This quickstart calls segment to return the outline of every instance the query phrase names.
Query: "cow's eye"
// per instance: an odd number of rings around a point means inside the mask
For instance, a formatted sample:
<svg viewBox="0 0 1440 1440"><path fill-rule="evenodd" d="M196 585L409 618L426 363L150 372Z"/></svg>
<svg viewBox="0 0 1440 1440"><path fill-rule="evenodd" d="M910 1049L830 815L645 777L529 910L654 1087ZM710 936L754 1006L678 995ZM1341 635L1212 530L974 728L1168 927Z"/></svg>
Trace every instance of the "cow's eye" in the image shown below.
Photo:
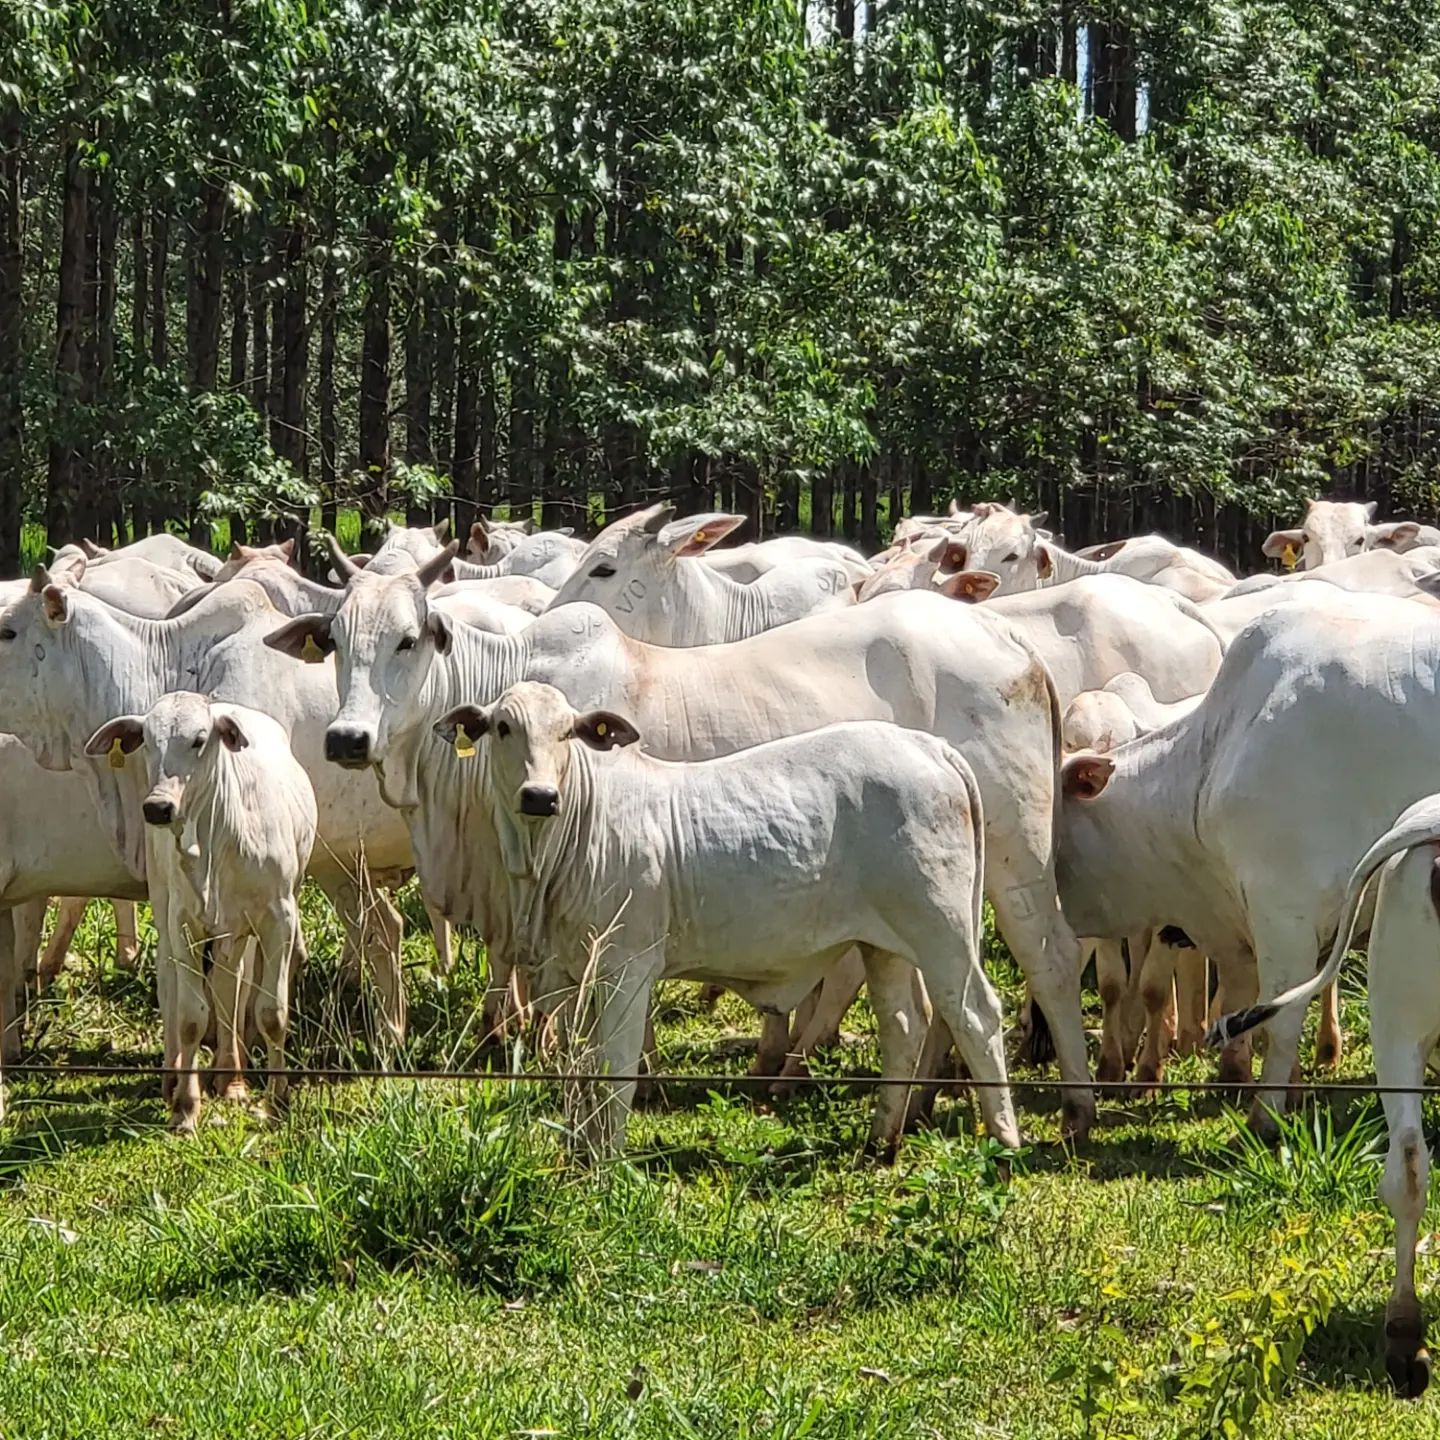
<svg viewBox="0 0 1440 1440"><path fill-rule="evenodd" d="M414 649L416 644L416 637L412 636L406 636L399 641L397 647L397 652L406 652Z"/></svg>
<svg viewBox="0 0 1440 1440"><path fill-rule="evenodd" d="M616 573L615 568L608 564L603 563L596 566L589 572L592 578L608 578L613 577Z"/></svg>
<svg viewBox="0 0 1440 1440"><path fill-rule="evenodd" d="M502 721L497 724L497 734L499 738L504 739L509 737L510 733L510 726L505 722Z"/></svg>
<svg viewBox="0 0 1440 1440"><path fill-rule="evenodd" d="M16 638L16 631L12 628L7 626L0 629L0 641L9 641Z"/></svg>
<svg viewBox="0 0 1440 1440"><path fill-rule="evenodd" d="M192 742L192 748L197 751L203 748L206 736L202 735L198 735Z"/></svg>
<svg viewBox="0 0 1440 1440"><path fill-rule="evenodd" d="M1018 552L1012 552L1004 557L1004 561L1001 563L1013 563L1019 560Z"/></svg>

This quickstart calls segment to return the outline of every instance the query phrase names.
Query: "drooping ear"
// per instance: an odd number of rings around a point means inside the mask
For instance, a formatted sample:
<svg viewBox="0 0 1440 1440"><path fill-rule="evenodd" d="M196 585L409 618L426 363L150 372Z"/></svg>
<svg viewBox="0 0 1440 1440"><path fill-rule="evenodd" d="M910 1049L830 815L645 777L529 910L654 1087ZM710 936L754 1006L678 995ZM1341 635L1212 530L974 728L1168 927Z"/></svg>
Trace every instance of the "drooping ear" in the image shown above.
<svg viewBox="0 0 1440 1440"><path fill-rule="evenodd" d="M443 517L436 521L432 528L437 543L444 544L450 528L450 517Z"/></svg>
<svg viewBox="0 0 1440 1440"><path fill-rule="evenodd" d="M658 532L658 542L661 547L668 548L676 558L698 556L746 522L746 516L716 512L688 517L668 523Z"/></svg>
<svg viewBox="0 0 1440 1440"><path fill-rule="evenodd" d="M250 547L237 541L233 541L227 559L231 561L244 561L253 557L255 551Z"/></svg>
<svg viewBox="0 0 1440 1440"><path fill-rule="evenodd" d="M470 544L476 549L482 552L488 548L490 541L489 534L483 519L475 519L470 528Z"/></svg>
<svg viewBox="0 0 1440 1440"><path fill-rule="evenodd" d="M1378 508L1378 502L1372 501L1365 504L1365 512L1367 522L1373 521L1376 512Z"/></svg>
<svg viewBox="0 0 1440 1440"><path fill-rule="evenodd" d="M433 640L437 653L443 655L449 651L453 637L452 621L448 615L432 607L429 610L426 623Z"/></svg>
<svg viewBox="0 0 1440 1440"><path fill-rule="evenodd" d="M1084 800L1094 800L1104 791L1115 769L1115 761L1106 755L1081 753L1064 762L1061 769L1061 782L1063 794L1068 797Z"/></svg>
<svg viewBox="0 0 1440 1440"><path fill-rule="evenodd" d="M63 625L68 621L70 612L70 602L67 598L66 588L52 583L45 586L42 592L42 601L45 618L53 625Z"/></svg>
<svg viewBox="0 0 1440 1440"><path fill-rule="evenodd" d="M88 538L82 538L78 543L86 558L92 560L97 559L106 554L111 553L105 548L100 546Z"/></svg>
<svg viewBox="0 0 1440 1440"><path fill-rule="evenodd" d="M130 755L143 744L143 722L142 717L127 715L112 719L100 727L85 744L84 754L95 757L111 753L117 741L122 755Z"/></svg>
<svg viewBox="0 0 1440 1440"><path fill-rule="evenodd" d="M215 734L230 751L237 752L248 747L250 742L242 727L233 714L221 712L215 714L213 728Z"/></svg>
<svg viewBox="0 0 1440 1440"><path fill-rule="evenodd" d="M936 575L952 575L965 571L968 554L968 545L964 542L949 539L943 545L936 563Z"/></svg>
<svg viewBox="0 0 1440 1440"><path fill-rule="evenodd" d="M594 749L604 751L633 744L640 739L638 730L626 719L612 712L598 710L576 715L571 736Z"/></svg>
<svg viewBox="0 0 1440 1440"><path fill-rule="evenodd" d="M982 602L992 594L1001 583L1001 577L993 572L981 570L963 570L936 582L934 587L939 593L954 599L973 604Z"/></svg>
<svg viewBox="0 0 1440 1440"><path fill-rule="evenodd" d="M284 558L287 563L293 561L296 545L296 539L292 536L280 544L279 548Z"/></svg>
<svg viewBox="0 0 1440 1440"><path fill-rule="evenodd" d="M1296 554L1304 550L1304 529L1288 529L1273 532L1267 537L1262 546L1262 553L1269 558L1281 558L1287 549Z"/></svg>
<svg viewBox="0 0 1440 1440"><path fill-rule="evenodd" d="M296 618L265 637L264 642L268 647L297 659L317 664L335 649L331 631L332 616L319 613L308 613Z"/></svg>
<svg viewBox="0 0 1440 1440"><path fill-rule="evenodd" d="M442 550L419 566L416 571L416 577L422 588L426 589L443 580L447 582L454 580L453 562L459 549L459 540L451 540Z"/></svg>
<svg viewBox="0 0 1440 1440"><path fill-rule="evenodd" d="M451 745L463 746L466 741L472 742L484 736L489 730L489 709L470 705L461 705L452 709L432 726L434 733Z"/></svg>
<svg viewBox="0 0 1440 1440"><path fill-rule="evenodd" d="M1419 523L1412 521L1401 521L1382 524L1370 527L1371 548L1389 549L1398 551L1407 546L1412 545L1419 535Z"/></svg>
<svg viewBox="0 0 1440 1440"><path fill-rule="evenodd" d="M1421 592L1440 601L1440 570L1425 575L1416 577L1412 582Z"/></svg>
<svg viewBox="0 0 1440 1440"><path fill-rule="evenodd" d="M1054 571L1053 557L1047 544L1039 543L1034 548L1038 576L1042 579L1052 578Z"/></svg>

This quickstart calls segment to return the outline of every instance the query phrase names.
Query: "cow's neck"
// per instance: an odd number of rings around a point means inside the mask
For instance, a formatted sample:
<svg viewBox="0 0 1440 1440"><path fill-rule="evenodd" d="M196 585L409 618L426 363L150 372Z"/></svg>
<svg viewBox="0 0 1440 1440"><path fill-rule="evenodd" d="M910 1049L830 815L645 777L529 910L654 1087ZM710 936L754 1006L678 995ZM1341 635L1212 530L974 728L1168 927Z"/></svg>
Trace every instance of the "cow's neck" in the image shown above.
<svg viewBox="0 0 1440 1440"><path fill-rule="evenodd" d="M1049 585L1061 584L1081 577L1109 573L1109 563L1096 561L1073 554L1047 542L1046 548L1051 559L1052 574L1045 583Z"/></svg>

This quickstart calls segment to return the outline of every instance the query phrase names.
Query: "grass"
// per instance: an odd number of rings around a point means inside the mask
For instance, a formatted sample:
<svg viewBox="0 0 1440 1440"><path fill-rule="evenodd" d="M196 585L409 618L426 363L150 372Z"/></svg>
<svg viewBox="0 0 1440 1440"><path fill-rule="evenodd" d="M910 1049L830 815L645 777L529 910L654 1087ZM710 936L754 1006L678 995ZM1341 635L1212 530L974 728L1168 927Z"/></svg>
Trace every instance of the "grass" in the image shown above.
<svg viewBox="0 0 1440 1440"><path fill-rule="evenodd" d="M1104 1104L1094 1140L1078 1155L1059 1147L1049 1098L1022 1113L1031 1148L1012 1162L977 1137L968 1104L942 1104L940 1130L908 1139L893 1169L859 1159L869 1100L861 1091L811 1092L777 1113L742 1093L674 1093L632 1118L628 1159L587 1173L564 1162L552 1094L532 1086L368 1081L302 1087L280 1128L214 1103L196 1141L166 1137L154 1080L17 1080L0 1137L0 1435L7 1440L150 1437L762 1436L767 1437L1185 1437L1237 1433L1358 1439L1440 1434L1440 1400L1405 1407L1389 1398L1379 1360L1379 1321L1391 1269L1390 1225L1376 1198L1378 1125L1372 1108L1313 1109L1288 1121L1280 1150L1258 1148L1210 1096ZM31 1015L35 1050L46 1060L154 1058L157 1034L147 981L115 974L98 906L76 942L81 960ZM429 979L424 927L407 941L415 1031L405 1061L427 1065L479 1063L473 1034L482 990L473 945L449 985ZM296 1059L366 1063L371 1003L336 993L334 926L307 896L313 956L300 999ZM659 1033L667 1068L740 1074L753 1024L733 999L704 1015L680 985L668 993ZM876 1058L863 1005L827 1065L837 1074L865 1074ZM1347 1076L1369 1073L1359 993L1346 986ZM995 968L1014 1000L1014 970L998 955Z"/></svg>

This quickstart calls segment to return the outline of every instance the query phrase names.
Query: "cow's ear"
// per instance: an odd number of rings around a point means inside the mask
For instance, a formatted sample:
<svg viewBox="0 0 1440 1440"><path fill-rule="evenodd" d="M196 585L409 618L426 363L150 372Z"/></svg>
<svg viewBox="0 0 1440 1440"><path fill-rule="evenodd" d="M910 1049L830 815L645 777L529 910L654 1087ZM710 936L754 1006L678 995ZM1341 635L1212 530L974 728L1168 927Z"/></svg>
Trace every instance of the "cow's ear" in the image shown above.
<svg viewBox="0 0 1440 1440"><path fill-rule="evenodd" d="M1109 756L1097 754L1079 754L1066 761L1061 768L1062 791L1065 796L1083 800L1092 800L1098 797L1106 787L1114 771L1115 763Z"/></svg>
<svg viewBox="0 0 1440 1440"><path fill-rule="evenodd" d="M1376 512L1378 508L1378 502L1372 501L1365 504L1365 512L1367 522L1373 521Z"/></svg>
<svg viewBox="0 0 1440 1440"><path fill-rule="evenodd" d="M1272 532L1262 544L1262 553L1269 558L1283 558L1288 550L1292 556L1297 556L1303 551L1305 542L1305 533L1303 529L1289 529Z"/></svg>
<svg viewBox="0 0 1440 1440"><path fill-rule="evenodd" d="M100 546L88 538L82 538L78 544L87 559L95 560L110 552L105 548Z"/></svg>
<svg viewBox="0 0 1440 1440"><path fill-rule="evenodd" d="M318 613L303 614L263 638L268 647L295 658L318 664L335 649L331 631L332 616Z"/></svg>
<svg viewBox="0 0 1440 1440"><path fill-rule="evenodd" d="M293 561L296 544L296 540L293 536L282 542L279 548L286 562L289 563Z"/></svg>
<svg viewBox="0 0 1440 1440"><path fill-rule="evenodd" d="M597 710L575 716L572 737L581 741L591 748L604 751L633 744L640 739L638 730L626 719L612 712Z"/></svg>
<svg viewBox="0 0 1440 1440"><path fill-rule="evenodd" d="M52 583L68 587L78 587L88 568L88 562L83 554L73 553L53 566L50 572Z"/></svg>
<svg viewBox="0 0 1440 1440"><path fill-rule="evenodd" d="M992 572L981 570L964 570L940 580L934 587L940 594L971 604L980 603L993 594L1001 582L1001 577Z"/></svg>
<svg viewBox="0 0 1440 1440"><path fill-rule="evenodd" d="M448 712L431 727L436 735L455 747L457 754L467 756L473 752L474 742L487 734L490 727L489 710L472 705L461 705Z"/></svg>
<svg viewBox="0 0 1440 1440"><path fill-rule="evenodd" d="M45 586L41 593L45 618L54 626L66 624L70 614L70 603L67 598L66 589L56 584L52 583Z"/></svg>
<svg viewBox="0 0 1440 1440"><path fill-rule="evenodd" d="M488 548L490 541L488 530L483 519L475 519L470 528L470 545L478 551L482 552Z"/></svg>
<svg viewBox="0 0 1440 1440"><path fill-rule="evenodd" d="M1399 550L1401 546L1413 544L1419 533L1419 523L1412 521L1401 521L1372 526L1370 536L1372 548Z"/></svg>
<svg viewBox="0 0 1440 1440"><path fill-rule="evenodd" d="M444 655L449 652L453 639L453 625L450 617L432 606L428 612L426 624L438 654Z"/></svg>
<svg viewBox="0 0 1440 1440"><path fill-rule="evenodd" d="M214 715L214 733L230 751L237 752L248 747L250 742L241 725L233 714L220 712Z"/></svg>
<svg viewBox="0 0 1440 1440"><path fill-rule="evenodd" d="M936 572L945 575L957 574L966 570L968 555L968 546L965 542L954 540L946 540L942 545L940 554L936 562Z"/></svg>
<svg viewBox="0 0 1440 1440"><path fill-rule="evenodd" d="M432 528L432 532L437 542L442 545L446 543L446 537L448 536L451 522L447 516L436 521Z"/></svg>
<svg viewBox="0 0 1440 1440"><path fill-rule="evenodd" d="M1034 548L1038 576L1042 579L1050 579L1054 573L1053 557L1047 544L1039 543Z"/></svg>
<svg viewBox="0 0 1440 1440"><path fill-rule="evenodd" d="M658 543L677 557L687 557L700 555L745 523L747 516L723 513L710 513L687 517L667 523L658 533Z"/></svg>
<svg viewBox="0 0 1440 1440"><path fill-rule="evenodd" d="M1020 519L1029 521L1031 530L1038 530L1050 517L1050 512L1047 510L1038 510L1032 515L1022 515Z"/></svg>
<svg viewBox="0 0 1440 1440"><path fill-rule="evenodd" d="M143 720L137 716L121 716L107 722L98 729L85 744L84 754L96 757L107 754L115 754L117 745L119 755L130 755L143 744Z"/></svg>

